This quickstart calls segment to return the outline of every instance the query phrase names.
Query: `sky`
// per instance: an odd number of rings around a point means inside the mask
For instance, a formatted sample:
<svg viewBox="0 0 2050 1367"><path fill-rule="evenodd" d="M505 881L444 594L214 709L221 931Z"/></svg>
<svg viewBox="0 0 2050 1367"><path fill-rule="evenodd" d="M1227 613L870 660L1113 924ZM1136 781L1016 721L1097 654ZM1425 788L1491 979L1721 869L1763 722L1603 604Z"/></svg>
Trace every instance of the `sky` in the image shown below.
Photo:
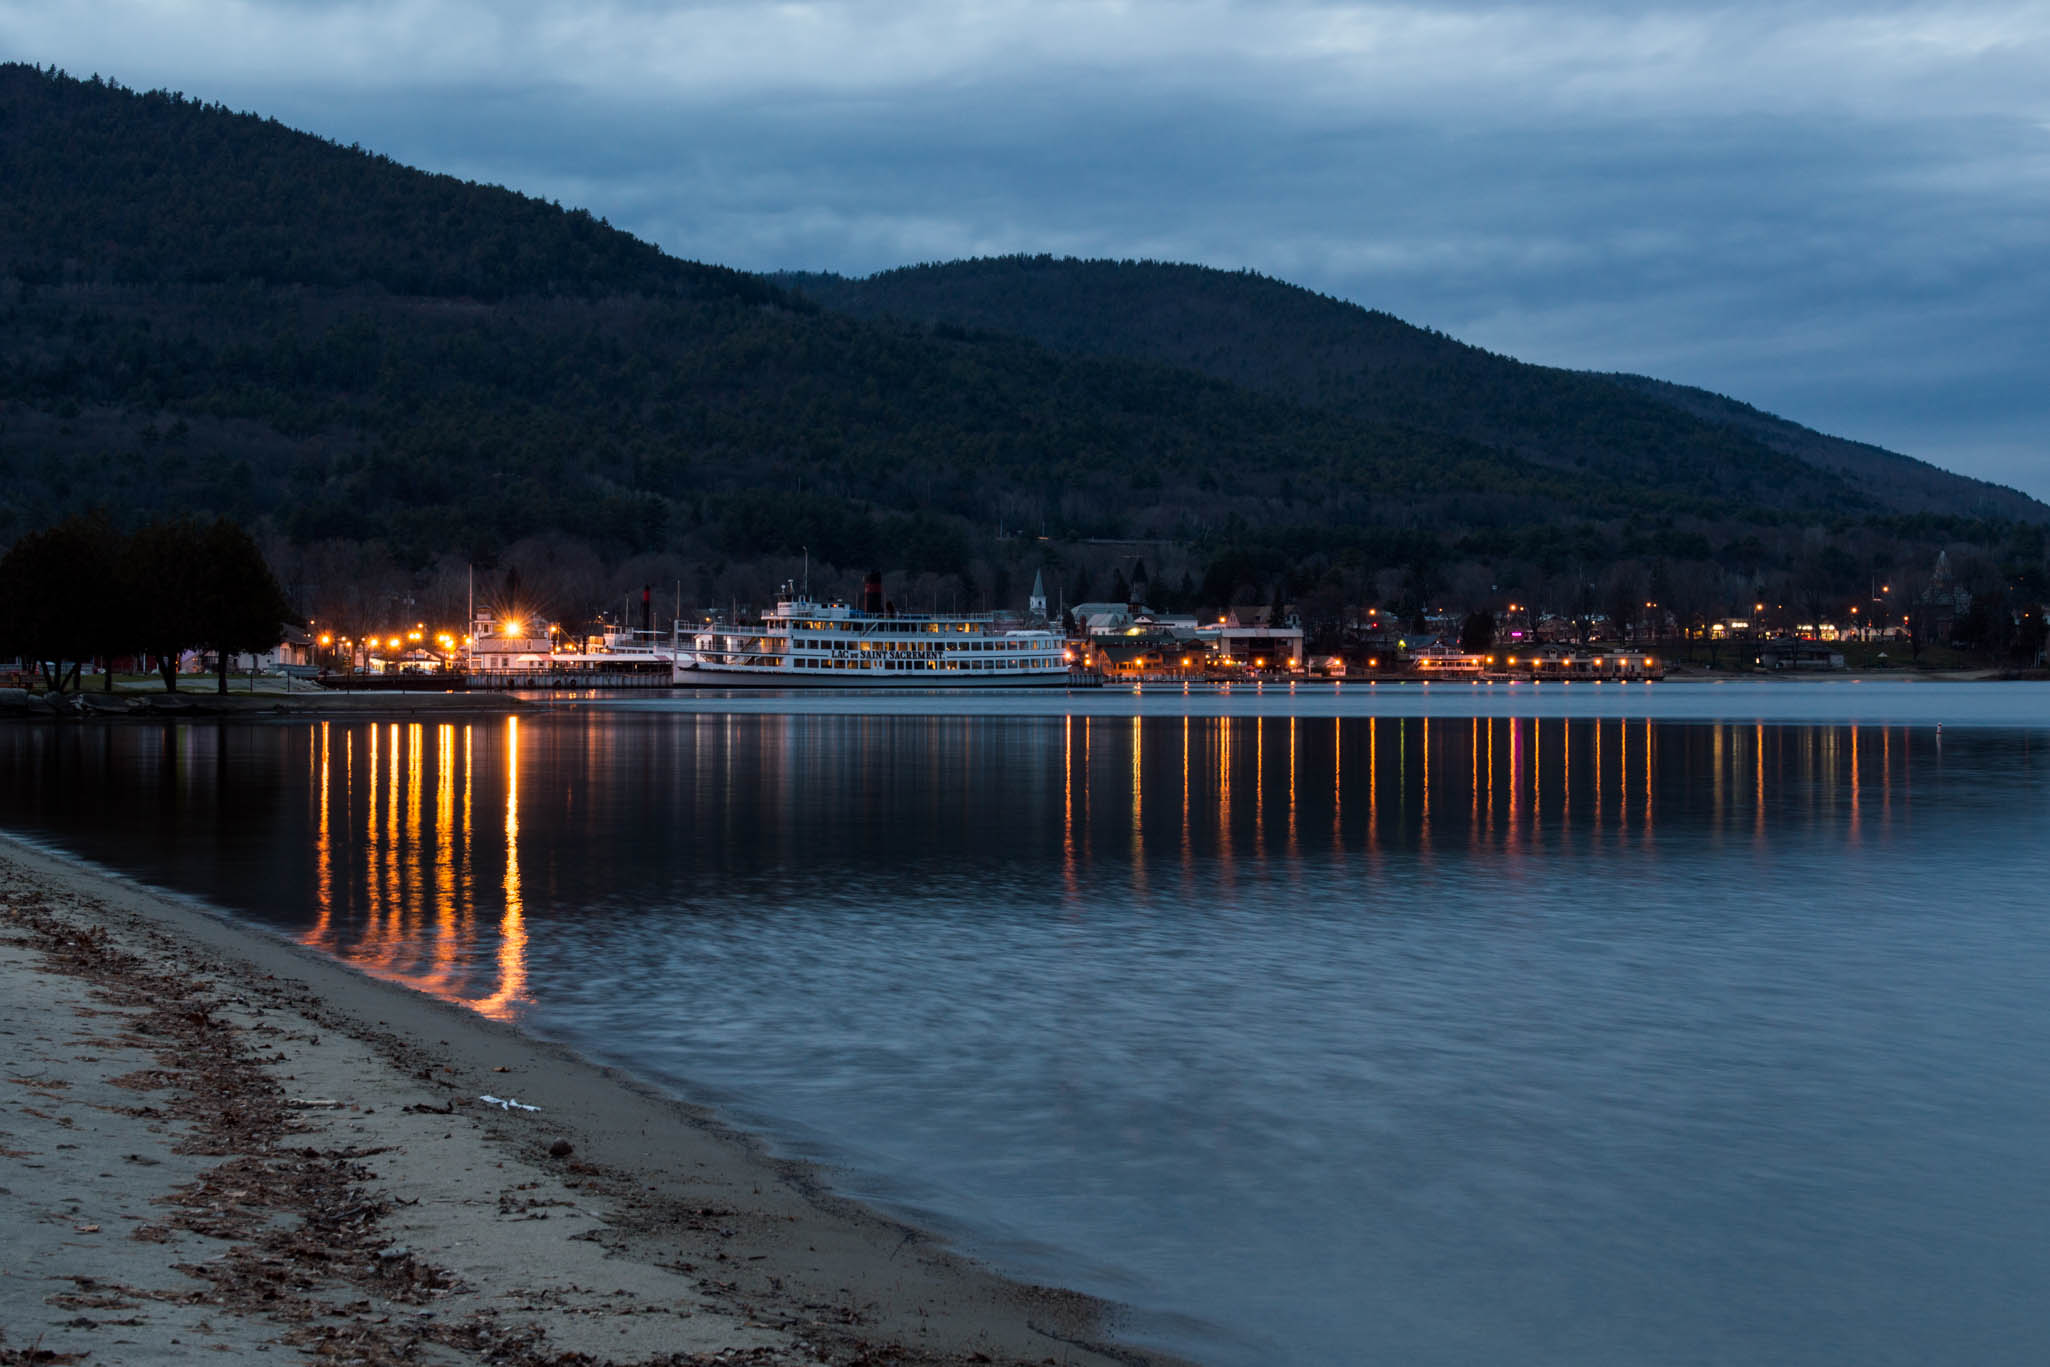
<svg viewBox="0 0 2050 1367"><path fill-rule="evenodd" d="M1643 373L1712 389L1829 432L1881 445L2050 499L2050 0L1902 4L1833 0L1684 4L1551 0L1509 5L1200 0L738 0L584 0L0 0L0 56L223 102L417 165L582 206L680 256L757 270L816 269L860 274L904 264L1010 251L1171 260L1261 271L1532 362Z"/></svg>

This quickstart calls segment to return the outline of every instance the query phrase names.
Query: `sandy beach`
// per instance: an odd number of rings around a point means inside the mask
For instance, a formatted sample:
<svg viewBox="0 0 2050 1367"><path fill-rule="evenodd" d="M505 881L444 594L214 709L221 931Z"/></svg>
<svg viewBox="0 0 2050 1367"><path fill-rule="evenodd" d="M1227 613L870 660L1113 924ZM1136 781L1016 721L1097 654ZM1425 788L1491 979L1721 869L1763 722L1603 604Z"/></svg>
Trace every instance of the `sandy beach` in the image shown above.
<svg viewBox="0 0 2050 1367"><path fill-rule="evenodd" d="M831 1193L813 1168L775 1158L707 1115L516 1030L363 975L188 903L0 837L0 1364L242 1360L370 1363L1136 1364L1166 1360L1114 1345L1112 1309L1073 1293L1007 1282L917 1230Z"/></svg>

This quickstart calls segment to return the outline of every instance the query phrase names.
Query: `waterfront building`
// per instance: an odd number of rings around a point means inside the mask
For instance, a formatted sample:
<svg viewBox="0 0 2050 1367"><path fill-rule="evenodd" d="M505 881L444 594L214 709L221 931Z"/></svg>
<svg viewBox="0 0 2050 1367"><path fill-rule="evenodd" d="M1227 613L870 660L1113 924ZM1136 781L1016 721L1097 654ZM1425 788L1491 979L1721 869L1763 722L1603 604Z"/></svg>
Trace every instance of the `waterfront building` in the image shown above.
<svg viewBox="0 0 2050 1367"><path fill-rule="evenodd" d="M1197 638L1211 643L1219 664L1229 667L1241 667L1256 672L1297 672L1304 667L1304 632L1300 624L1286 619L1275 623L1268 608L1243 608L1231 610L1215 624L1198 627Z"/></svg>

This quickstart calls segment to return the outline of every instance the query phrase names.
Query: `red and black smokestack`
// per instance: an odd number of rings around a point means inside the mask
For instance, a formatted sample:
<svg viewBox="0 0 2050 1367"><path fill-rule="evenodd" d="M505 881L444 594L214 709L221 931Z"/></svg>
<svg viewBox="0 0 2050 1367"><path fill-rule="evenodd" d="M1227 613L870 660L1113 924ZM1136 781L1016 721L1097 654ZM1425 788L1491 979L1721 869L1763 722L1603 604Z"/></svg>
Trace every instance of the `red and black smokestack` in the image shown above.
<svg viewBox="0 0 2050 1367"><path fill-rule="evenodd" d="M641 627L643 633L652 633L651 585L644 585L642 598Z"/></svg>
<svg viewBox="0 0 2050 1367"><path fill-rule="evenodd" d="M884 602L882 576L879 570L871 570L863 581L860 602L860 610L866 614L881 615L884 611Z"/></svg>

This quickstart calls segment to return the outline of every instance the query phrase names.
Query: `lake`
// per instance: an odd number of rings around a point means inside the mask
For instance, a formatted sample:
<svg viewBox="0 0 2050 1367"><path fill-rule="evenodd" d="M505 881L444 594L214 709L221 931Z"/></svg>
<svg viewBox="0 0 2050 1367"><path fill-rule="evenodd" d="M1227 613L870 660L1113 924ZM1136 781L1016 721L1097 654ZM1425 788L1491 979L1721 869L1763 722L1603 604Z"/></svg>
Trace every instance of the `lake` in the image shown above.
<svg viewBox="0 0 2050 1367"><path fill-rule="evenodd" d="M1220 1363L2031 1363L2050 1355L2050 896L2050 690L2038 685L1768 683L1113 692L1071 695L635 697L501 719L0 726L0 826L220 906L382 976L524 1025L705 1103L1017 1274L1091 1290L1133 1307L1129 1333Z"/></svg>

